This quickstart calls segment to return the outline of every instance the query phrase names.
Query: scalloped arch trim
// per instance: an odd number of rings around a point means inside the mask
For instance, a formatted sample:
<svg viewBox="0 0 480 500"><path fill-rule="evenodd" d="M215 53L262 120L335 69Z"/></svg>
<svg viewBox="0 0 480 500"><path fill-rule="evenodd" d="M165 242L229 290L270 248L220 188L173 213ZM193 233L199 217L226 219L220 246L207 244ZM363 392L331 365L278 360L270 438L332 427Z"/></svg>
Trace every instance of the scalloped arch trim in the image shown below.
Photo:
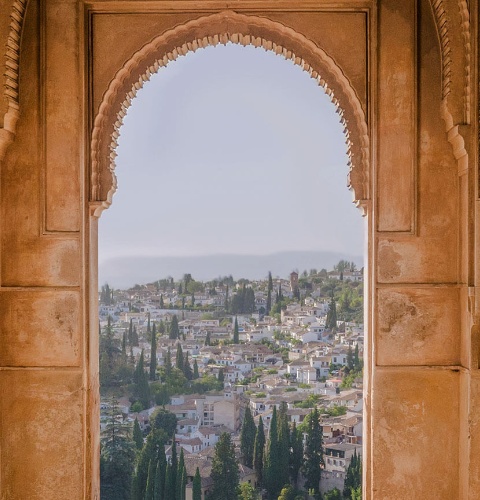
<svg viewBox="0 0 480 500"><path fill-rule="evenodd" d="M182 55L209 46L231 42L244 45L251 45L269 50L292 61L306 71L322 86L336 108L344 128L350 163L348 183L358 206L365 208L369 195L370 150L367 123L360 101L347 78L332 58L311 41L292 29L266 18L244 15L229 10L190 21L164 33L145 45L132 56L116 74L104 95L94 122L91 141L91 172L90 201L97 216L110 205L117 186L115 172L115 164L117 141L122 121L137 92L149 78L161 68Z"/></svg>

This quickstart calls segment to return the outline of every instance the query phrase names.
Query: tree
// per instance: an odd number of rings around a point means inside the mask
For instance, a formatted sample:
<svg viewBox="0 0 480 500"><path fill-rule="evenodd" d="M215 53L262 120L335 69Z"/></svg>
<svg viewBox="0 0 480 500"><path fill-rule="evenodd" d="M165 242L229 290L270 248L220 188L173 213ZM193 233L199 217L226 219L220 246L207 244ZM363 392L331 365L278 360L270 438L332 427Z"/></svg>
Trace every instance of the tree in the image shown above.
<svg viewBox="0 0 480 500"><path fill-rule="evenodd" d="M177 344L176 359L176 368L183 372L184 370L184 359L182 347L180 343Z"/></svg>
<svg viewBox="0 0 480 500"><path fill-rule="evenodd" d="M224 381L224 372L223 368L220 368L219 372L218 373L218 382L222 383L223 385Z"/></svg>
<svg viewBox="0 0 480 500"><path fill-rule="evenodd" d="M128 425L124 423L119 415L118 405L113 401L108 415L108 419L104 430L101 437L100 468L101 486L101 498L107 500L130 500L131 496L131 487L135 457L134 444L130 436L130 430Z"/></svg>
<svg viewBox="0 0 480 500"><path fill-rule="evenodd" d="M186 475L186 470L184 458L184 453L183 448L181 448L179 462L178 460L176 479L176 500L185 500L185 489L187 476Z"/></svg>
<svg viewBox="0 0 480 500"><path fill-rule="evenodd" d="M332 291L331 298L329 305L329 309L327 314L326 323L326 328L330 329L331 330L336 329L337 325L337 321L336 304L334 296Z"/></svg>
<svg viewBox="0 0 480 500"><path fill-rule="evenodd" d="M241 430L240 441L240 446L241 452L243 456L243 461L246 466L253 469L253 458L255 439L257 429L249 406L246 406L245 413Z"/></svg>
<svg viewBox="0 0 480 500"><path fill-rule="evenodd" d="M148 435L148 436L139 456L135 474L133 481L132 496L132 500L144 500L146 491L150 467L151 461L156 465L157 462L163 464L164 469L166 461L165 456L164 446L168 437L163 430L153 429Z"/></svg>
<svg viewBox="0 0 480 500"><path fill-rule="evenodd" d="M252 485L248 483L242 483L240 486L239 500L259 500L259 494L257 493Z"/></svg>
<svg viewBox="0 0 480 500"><path fill-rule="evenodd" d="M160 320L158 326L158 333L162 336L164 335L166 330L164 321L162 320Z"/></svg>
<svg viewBox="0 0 480 500"><path fill-rule="evenodd" d="M178 339L179 337L179 332L178 319L176 315L173 315L173 317L171 323L170 322L169 337L171 339Z"/></svg>
<svg viewBox="0 0 480 500"><path fill-rule="evenodd" d="M347 353L347 367L349 370L353 370L354 366L354 360L353 353L351 345L349 345Z"/></svg>
<svg viewBox="0 0 480 500"><path fill-rule="evenodd" d="M285 477L281 477L281 460L279 452L277 413L276 406L274 406L270 426L270 430L265 459L263 475L264 485L267 491L268 498L272 500L277 498L285 482Z"/></svg>
<svg viewBox="0 0 480 500"><path fill-rule="evenodd" d="M187 380L190 381L193 379L193 374L191 366L189 360L189 355L188 351L186 352L184 363L184 374Z"/></svg>
<svg viewBox="0 0 480 500"><path fill-rule="evenodd" d="M237 316L235 316L234 330L233 337L233 342L234 344L238 344L239 342L239 329Z"/></svg>
<svg viewBox="0 0 480 500"><path fill-rule="evenodd" d="M272 304L272 298L273 284L272 275L270 271L269 270L268 277L268 286L267 295L266 310L266 314L269 315L270 313L271 308Z"/></svg>
<svg viewBox="0 0 480 500"><path fill-rule="evenodd" d="M134 394L142 404L143 408L148 408L150 404L150 390L147 375L144 369L144 353L142 349L140 358L134 373Z"/></svg>
<svg viewBox="0 0 480 500"><path fill-rule="evenodd" d="M357 454L355 449L352 457L345 476L343 495L344 498L350 499L355 492L360 486L361 490L362 474L362 470L361 457Z"/></svg>
<svg viewBox="0 0 480 500"><path fill-rule="evenodd" d="M166 465L166 459L162 463L159 459L157 462L155 474L154 495L154 500L163 500L164 498L165 479ZM163 455L164 459L166 457Z"/></svg>
<svg viewBox="0 0 480 500"><path fill-rule="evenodd" d="M143 435L137 418L135 418L133 430L133 440L138 450L141 450L143 446Z"/></svg>
<svg viewBox="0 0 480 500"><path fill-rule="evenodd" d="M294 500L295 498L295 492L294 488L290 485L283 487L282 489L279 498L278 496L278 500Z"/></svg>
<svg viewBox="0 0 480 500"><path fill-rule="evenodd" d="M280 474L283 479L284 483L289 482L284 479L289 477L290 447L290 436L287 412L287 402L282 401L279 408L277 424L278 445L279 461L279 468Z"/></svg>
<svg viewBox="0 0 480 500"><path fill-rule="evenodd" d="M154 411L150 417L150 424L153 429L161 430L168 436L173 435L176 429L177 423L177 419L175 414L164 408L159 408Z"/></svg>
<svg viewBox="0 0 480 500"><path fill-rule="evenodd" d="M215 453L212 462L211 476L213 483L209 500L225 500L225 495L227 491L229 500L238 500L239 472L238 465L236 460L234 446L231 440L230 434L226 433L222 433L218 441L215 446Z"/></svg>
<svg viewBox="0 0 480 500"><path fill-rule="evenodd" d="M128 331L128 342L130 346L132 346L134 345L133 334L133 321L134 320L130 319Z"/></svg>
<svg viewBox="0 0 480 500"><path fill-rule="evenodd" d="M205 338L205 346L210 346L210 333L208 330Z"/></svg>
<svg viewBox="0 0 480 500"><path fill-rule="evenodd" d="M159 307L160 309L164 309L164 303L163 294L161 294L159 303Z"/></svg>
<svg viewBox="0 0 480 500"><path fill-rule="evenodd" d="M146 486L145 493L145 500L154 500L155 477L156 465L156 461L151 459L149 465L148 469L148 473Z"/></svg>
<svg viewBox="0 0 480 500"><path fill-rule="evenodd" d="M264 457L265 439L264 428L263 424L262 417L260 416L255 438L254 446L253 467L257 475L258 480L259 484L263 484L263 467Z"/></svg>
<svg viewBox="0 0 480 500"><path fill-rule="evenodd" d="M171 498L175 498L177 489L177 481L178 467L177 448L176 444L175 433L173 433L172 438L172 444L171 449L172 453L171 458L171 465L172 467L171 472L173 491L173 497Z"/></svg>
<svg viewBox="0 0 480 500"><path fill-rule="evenodd" d="M202 500L201 478L199 472L199 468L197 466L195 475L193 481L192 496L192 500Z"/></svg>
<svg viewBox="0 0 480 500"><path fill-rule="evenodd" d="M305 480L305 487L310 490L311 489L316 493L318 493L321 473L321 467L323 464L323 437L322 428L319 421L319 414L316 407L311 413L308 425L305 446L305 459L302 469Z"/></svg>
<svg viewBox="0 0 480 500"><path fill-rule="evenodd" d="M343 500L343 498L341 492L336 488L333 489L325 493L323 498L325 499L323 500Z"/></svg>
<svg viewBox="0 0 480 500"><path fill-rule="evenodd" d="M151 335L151 349L150 370L149 377L152 382L156 379L156 372L157 362L156 353L157 349L156 332L156 326L154 322L153 325Z"/></svg>
<svg viewBox="0 0 480 500"><path fill-rule="evenodd" d="M359 351L358 342L355 347L355 349L353 361L355 371L360 371L362 368L362 362L359 357Z"/></svg>
<svg viewBox="0 0 480 500"><path fill-rule="evenodd" d="M107 386L115 385L116 379L116 368L118 367L118 363L121 357L121 351L114 337L113 328L111 322L111 316L108 316L107 325L100 336L100 348L99 352L101 353L100 362L100 380L102 386Z"/></svg>
<svg viewBox="0 0 480 500"><path fill-rule="evenodd" d="M195 358L194 362L193 373L193 380L195 380L199 378L199 373L197 360Z"/></svg>
<svg viewBox="0 0 480 500"><path fill-rule="evenodd" d="M300 430L296 428L296 424L294 421L290 434L290 447L291 451L290 456L290 474L291 480L296 487L298 479L298 474L301 468L303 461L303 436Z"/></svg>
<svg viewBox="0 0 480 500"><path fill-rule="evenodd" d="M170 347L168 347L164 365L165 367L165 372L167 377L169 377L171 373L172 369L172 364L171 351Z"/></svg>
<svg viewBox="0 0 480 500"><path fill-rule="evenodd" d="M172 465L169 463L167 463L165 478L165 482L164 497L165 500L170 499L174 500L175 496L175 485L172 472Z"/></svg>
<svg viewBox="0 0 480 500"><path fill-rule="evenodd" d="M362 489L360 485L359 487L351 492L351 500L362 500Z"/></svg>

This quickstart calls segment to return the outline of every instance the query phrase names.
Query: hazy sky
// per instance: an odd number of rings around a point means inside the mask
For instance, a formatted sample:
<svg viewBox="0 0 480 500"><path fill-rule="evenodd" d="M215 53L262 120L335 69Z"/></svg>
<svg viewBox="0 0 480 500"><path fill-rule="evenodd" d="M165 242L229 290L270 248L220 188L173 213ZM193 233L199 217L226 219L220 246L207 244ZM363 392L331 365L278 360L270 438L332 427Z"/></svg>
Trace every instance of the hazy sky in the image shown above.
<svg viewBox="0 0 480 500"><path fill-rule="evenodd" d="M99 249L100 264L113 257L136 255L199 255L224 253L265 254L287 250L331 250L357 255L363 253L363 221L346 186L347 166L345 138L333 104L313 79L292 62L265 50L229 44L200 50L178 59L159 71L137 95L121 127L116 170L119 185L111 207L100 218Z"/></svg>

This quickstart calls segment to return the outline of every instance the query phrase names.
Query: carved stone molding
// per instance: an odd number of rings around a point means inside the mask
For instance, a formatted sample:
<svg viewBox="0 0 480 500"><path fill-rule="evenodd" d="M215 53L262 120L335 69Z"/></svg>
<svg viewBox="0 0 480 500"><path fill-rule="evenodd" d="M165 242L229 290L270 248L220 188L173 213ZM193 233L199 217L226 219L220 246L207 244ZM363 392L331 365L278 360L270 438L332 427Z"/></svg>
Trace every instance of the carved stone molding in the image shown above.
<svg viewBox="0 0 480 500"><path fill-rule="evenodd" d="M452 62L451 53L451 43L449 35L449 21L444 3L444 0L432 0L431 3L437 28L440 43L442 66L442 98L445 99L449 94L451 90L451 73L452 75L451 66Z"/></svg>
<svg viewBox="0 0 480 500"><path fill-rule="evenodd" d="M10 16L10 27L7 39L5 57L4 90L4 94L7 104L7 110L4 119L3 128L0 128L0 159L2 159L6 151L9 144L13 141L16 130L16 126L19 116L19 79L20 49L22 32L25 13L27 8L28 0L15 0L12 6L12 10Z"/></svg>
<svg viewBox="0 0 480 500"><path fill-rule="evenodd" d="M457 82L456 88L463 93L462 97L463 113L463 121L469 124L471 108L470 104L471 98L471 37L470 14L467 0L431 0L431 4L439 37L442 65L442 99L447 99L452 91L453 81ZM454 59L458 61L459 56L463 61L463 74L453 74L452 63ZM460 33L456 40L454 33ZM461 27L459 31L456 27L459 23Z"/></svg>
<svg viewBox="0 0 480 500"><path fill-rule="evenodd" d="M95 118L91 138L91 174L90 199L94 214L99 216L104 209L109 207L117 186L114 170L117 144L122 121L137 92L152 75L178 57L205 47L229 42L263 48L291 60L307 72L322 86L336 108L344 128L350 162L349 185L358 206L366 209L369 200L370 164L370 148L366 113L347 77L333 59L314 43L289 27L262 17L239 14L233 11L225 11L187 22L158 36L135 53L116 74L105 93Z"/></svg>

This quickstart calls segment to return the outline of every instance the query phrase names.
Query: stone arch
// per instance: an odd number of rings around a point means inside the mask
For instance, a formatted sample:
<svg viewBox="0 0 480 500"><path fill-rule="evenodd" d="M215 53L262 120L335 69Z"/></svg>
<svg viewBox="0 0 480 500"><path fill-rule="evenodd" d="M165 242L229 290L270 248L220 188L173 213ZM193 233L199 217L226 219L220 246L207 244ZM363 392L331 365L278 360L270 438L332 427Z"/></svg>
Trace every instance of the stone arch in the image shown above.
<svg viewBox="0 0 480 500"><path fill-rule="evenodd" d="M350 165L348 185L353 192L354 202L365 211L370 194L370 147L366 114L354 89L341 69L328 54L301 34L284 25L266 18L241 14L231 11L225 11L188 22L164 33L145 45L132 56L116 74L104 95L95 118L91 138L91 150L90 201L95 215L99 216L102 211L110 206L116 188L115 163L117 140L124 116L137 92L153 73L181 55L211 45L224 44L230 42L264 48L291 60L305 70L325 89L341 118L345 133Z"/></svg>

